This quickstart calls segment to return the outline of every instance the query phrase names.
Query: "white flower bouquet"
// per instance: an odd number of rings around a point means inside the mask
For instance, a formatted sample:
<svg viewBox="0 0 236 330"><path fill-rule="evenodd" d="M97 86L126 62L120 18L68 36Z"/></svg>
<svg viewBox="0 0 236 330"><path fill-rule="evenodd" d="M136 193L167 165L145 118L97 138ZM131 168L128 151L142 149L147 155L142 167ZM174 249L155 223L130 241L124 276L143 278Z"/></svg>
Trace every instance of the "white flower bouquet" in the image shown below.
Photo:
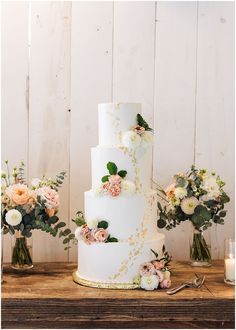
<svg viewBox="0 0 236 330"><path fill-rule="evenodd" d="M202 234L202 232L212 226L212 223L220 224L224 224L224 218L226 215L226 211L224 208L225 203L229 202L230 199L223 189L225 184L217 174L213 172L209 173L204 169L196 169L193 165L187 173L176 174L172 183L165 191L157 185L158 196L162 198L166 203L163 208L158 201L159 217L157 224L159 228L165 228L169 230L175 227L182 222L188 220L193 224L194 230L193 242L190 251L190 256L191 260L195 260L201 262L211 262L211 253Z"/></svg>
<svg viewBox="0 0 236 330"><path fill-rule="evenodd" d="M64 243L68 242L68 237L75 238L69 229L60 229L66 226L66 222L60 222L57 213L60 205L59 198L58 189L63 182L66 172L62 172L53 179L44 177L41 179L33 179L28 185L24 177L24 165L22 162L19 167L14 167L11 174L8 165L8 160L6 163L7 171L1 174L2 181L1 200L1 227L4 234L9 233L16 236L16 240L12 255L12 265L15 268L23 268L32 267L32 258L27 245L27 238L31 237L33 230L38 229L48 233L55 237L58 233L60 237L64 237Z"/></svg>

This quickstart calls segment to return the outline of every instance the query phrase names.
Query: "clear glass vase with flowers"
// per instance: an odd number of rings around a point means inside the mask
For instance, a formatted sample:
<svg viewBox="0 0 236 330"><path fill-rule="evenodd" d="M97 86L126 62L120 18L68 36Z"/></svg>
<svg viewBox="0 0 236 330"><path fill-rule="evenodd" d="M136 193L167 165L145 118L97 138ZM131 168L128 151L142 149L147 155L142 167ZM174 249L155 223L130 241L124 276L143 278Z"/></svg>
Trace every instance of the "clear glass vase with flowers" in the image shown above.
<svg viewBox="0 0 236 330"><path fill-rule="evenodd" d="M193 266L209 266L211 263L211 253L210 246L207 241L205 233L212 224L224 224L224 220L227 211L224 208L226 203L230 201L229 197L226 193L223 188L225 184L217 174L213 172L209 172L204 169L197 169L193 165L188 173L181 173L174 175L173 183L164 190L155 183L158 196L166 203L162 206L160 202L158 202L159 215L157 223L158 227L170 230L180 224L181 222L189 220L192 224L193 229L190 245L190 261Z"/></svg>
<svg viewBox="0 0 236 330"><path fill-rule="evenodd" d="M64 238L63 243L69 242L69 240L74 239L74 234L71 233L70 229L63 229L67 223L59 221L57 214L60 204L58 190L63 182L65 176L65 172L61 172L55 179L47 178L44 175L42 179L33 179L29 185L24 176L24 164L22 161L19 166L10 171L7 160L5 161L6 167L6 171L1 174L2 181L1 200L1 227L4 234L10 233L13 237L12 242L12 267L15 269L27 269L33 267L32 252L32 244L28 241L32 236L32 231L37 229L48 233L54 237L58 235Z"/></svg>

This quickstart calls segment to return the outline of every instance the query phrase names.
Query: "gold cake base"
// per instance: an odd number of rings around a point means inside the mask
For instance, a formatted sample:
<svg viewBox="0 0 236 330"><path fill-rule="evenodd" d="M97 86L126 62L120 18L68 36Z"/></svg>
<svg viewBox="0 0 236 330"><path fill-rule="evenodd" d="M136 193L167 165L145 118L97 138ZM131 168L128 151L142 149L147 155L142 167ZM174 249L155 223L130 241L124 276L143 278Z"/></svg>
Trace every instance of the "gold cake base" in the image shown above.
<svg viewBox="0 0 236 330"><path fill-rule="evenodd" d="M78 284L85 286L96 288L109 289L135 289L139 288L139 286L135 284L127 283L114 283L96 282L92 281L81 278L78 276L76 271L74 271L73 274L73 281Z"/></svg>

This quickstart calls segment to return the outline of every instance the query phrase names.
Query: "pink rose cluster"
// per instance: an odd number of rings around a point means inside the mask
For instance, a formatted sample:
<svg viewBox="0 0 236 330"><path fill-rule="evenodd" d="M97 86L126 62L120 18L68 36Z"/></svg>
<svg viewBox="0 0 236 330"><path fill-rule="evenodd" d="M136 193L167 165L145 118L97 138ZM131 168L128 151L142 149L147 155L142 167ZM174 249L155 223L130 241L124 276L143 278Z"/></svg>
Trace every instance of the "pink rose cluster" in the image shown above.
<svg viewBox="0 0 236 330"><path fill-rule="evenodd" d="M164 270L165 265L163 261L153 260L153 261L141 264L140 268L139 269L139 273L141 277L145 276L149 276L153 275L157 277L158 278L159 286L162 288L168 288L171 286L171 282L170 278L165 276L165 273L170 272Z"/></svg>
<svg viewBox="0 0 236 330"><path fill-rule="evenodd" d="M57 191L47 186L45 186L36 190L36 194L41 197L41 199L45 201L46 211L49 216L53 216L57 211L59 207L59 195Z"/></svg>
<svg viewBox="0 0 236 330"><path fill-rule="evenodd" d="M108 230L101 228L90 229L87 225L88 224L84 224L81 228L80 234L85 243L90 245L92 243L99 243L106 242L109 236Z"/></svg>
<svg viewBox="0 0 236 330"><path fill-rule="evenodd" d="M102 187L103 192L105 192L114 197L118 196L121 192L121 183L122 179L119 175L115 174L117 175L110 175L108 181L103 184Z"/></svg>

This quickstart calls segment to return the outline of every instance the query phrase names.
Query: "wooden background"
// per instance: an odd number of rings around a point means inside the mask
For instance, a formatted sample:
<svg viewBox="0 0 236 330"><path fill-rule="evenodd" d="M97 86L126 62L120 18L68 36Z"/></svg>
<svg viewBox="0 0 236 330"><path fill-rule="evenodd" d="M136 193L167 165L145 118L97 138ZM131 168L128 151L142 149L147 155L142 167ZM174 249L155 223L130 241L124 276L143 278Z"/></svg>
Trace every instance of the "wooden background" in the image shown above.
<svg viewBox="0 0 236 330"><path fill-rule="evenodd" d="M38 177L44 174L51 176L62 170L67 171L67 178L61 192L61 202L60 217L72 228L71 220L77 210L83 209L83 192L91 188L90 148L98 144L97 117L97 104L101 102L124 101L143 103L143 114L154 128L156 133L153 151L153 178L165 187L175 172L187 171L191 164L216 170L227 183L226 190L233 200L226 206L229 210L225 225L212 229L213 257L223 257L223 240L233 235L235 222L234 213L234 2L83 2L77 1L69 2L36 1L12 2L4 1L2 5L2 161L8 159L12 166L21 160L26 161L28 178ZM69 253L64 251L59 239L55 239L37 231L33 237L34 261L76 261L76 247L72 248ZM166 232L167 248L175 259L188 259L189 224L185 224L170 232ZM4 259L9 262L11 250L10 237L4 236Z"/></svg>

